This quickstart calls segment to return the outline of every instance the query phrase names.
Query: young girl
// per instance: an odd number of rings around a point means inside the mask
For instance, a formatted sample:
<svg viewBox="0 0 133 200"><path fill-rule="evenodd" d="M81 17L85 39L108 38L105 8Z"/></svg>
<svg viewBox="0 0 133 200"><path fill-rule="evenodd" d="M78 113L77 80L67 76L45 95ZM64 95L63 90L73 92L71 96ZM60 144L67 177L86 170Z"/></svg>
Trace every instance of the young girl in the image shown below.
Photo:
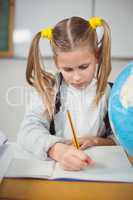
<svg viewBox="0 0 133 200"><path fill-rule="evenodd" d="M94 161L82 151L88 147L98 145L113 145L114 143L111 132L106 129L107 124L105 118L107 111L107 104L110 88L107 83L108 77L110 73L111 69L110 40L110 30L108 25L103 19L96 17L91 18L89 21L79 17L72 17L61 21L55 26L56 27L44 29L36 34L33 40L29 54L26 75L28 83L36 89L36 91L33 97L33 103L27 112L24 120L22 124L18 138L18 142L26 149L41 159L45 159L49 157L59 162L62 167L66 170L79 170L85 168ZM40 60L39 44L40 38L49 40L52 48L54 60L59 73L54 76L50 73L46 72ZM80 150L77 150L75 146L71 143L72 138L72 134L66 112L69 108L73 121L77 131L77 135L80 146ZM96 30L97 27L103 27L103 36L99 42Z"/></svg>

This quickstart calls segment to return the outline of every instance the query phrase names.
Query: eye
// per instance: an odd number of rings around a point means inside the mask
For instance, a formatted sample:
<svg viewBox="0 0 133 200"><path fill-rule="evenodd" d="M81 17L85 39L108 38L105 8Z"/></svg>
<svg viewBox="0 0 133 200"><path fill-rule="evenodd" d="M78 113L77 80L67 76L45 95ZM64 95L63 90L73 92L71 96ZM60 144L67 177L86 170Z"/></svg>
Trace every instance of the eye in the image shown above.
<svg viewBox="0 0 133 200"><path fill-rule="evenodd" d="M89 66L89 64L85 65L83 65L79 66L79 69L84 70L88 68Z"/></svg>
<svg viewBox="0 0 133 200"><path fill-rule="evenodd" d="M64 68L62 69L66 72L72 72L74 70L71 68Z"/></svg>

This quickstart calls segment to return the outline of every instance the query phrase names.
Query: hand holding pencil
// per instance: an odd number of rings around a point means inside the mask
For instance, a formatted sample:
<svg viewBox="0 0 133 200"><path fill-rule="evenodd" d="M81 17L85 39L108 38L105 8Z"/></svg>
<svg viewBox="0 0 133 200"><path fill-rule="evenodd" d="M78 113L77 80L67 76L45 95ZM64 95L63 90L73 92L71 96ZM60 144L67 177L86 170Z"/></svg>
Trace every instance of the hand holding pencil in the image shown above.
<svg viewBox="0 0 133 200"><path fill-rule="evenodd" d="M78 141L76 130L73 123L71 115L69 110L67 110L67 115L70 125L72 132L73 138L73 142L74 144L78 151L80 149L80 145ZM86 164L90 164L89 165L94 163L94 162L91 158L87 156L86 159L82 160L86 162Z"/></svg>
<svg viewBox="0 0 133 200"><path fill-rule="evenodd" d="M69 144L57 143L53 145L50 149L48 153L49 157L50 157L55 160L58 161L64 170L73 171L78 171L83 169L94 163L94 161L87 155L81 150L78 148L80 148L76 134L76 130L73 123L70 112L68 111L67 110L67 115L70 125L72 131L74 146Z"/></svg>

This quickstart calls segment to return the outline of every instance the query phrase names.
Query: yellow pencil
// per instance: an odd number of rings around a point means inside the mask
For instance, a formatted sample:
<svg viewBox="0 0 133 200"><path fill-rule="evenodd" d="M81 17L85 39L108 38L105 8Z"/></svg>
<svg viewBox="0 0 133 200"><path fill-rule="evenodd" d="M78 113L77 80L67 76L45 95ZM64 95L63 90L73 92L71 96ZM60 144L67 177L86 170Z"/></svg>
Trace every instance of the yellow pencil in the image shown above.
<svg viewBox="0 0 133 200"><path fill-rule="evenodd" d="M67 110L67 114L69 121L72 131L73 136L73 140L76 147L78 150L80 147L80 146L77 139L76 132L76 131L73 124L70 112L71 111Z"/></svg>

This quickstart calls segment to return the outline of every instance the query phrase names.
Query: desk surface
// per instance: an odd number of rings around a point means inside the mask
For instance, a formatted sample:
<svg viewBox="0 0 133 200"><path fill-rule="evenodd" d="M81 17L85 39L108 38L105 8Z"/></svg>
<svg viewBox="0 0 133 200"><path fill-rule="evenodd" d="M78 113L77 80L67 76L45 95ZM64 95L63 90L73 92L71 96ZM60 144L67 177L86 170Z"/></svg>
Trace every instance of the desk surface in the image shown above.
<svg viewBox="0 0 133 200"><path fill-rule="evenodd" d="M0 186L0 200L12 200L39 200L43 199L50 200L61 200L59 199L68 200L79 200L84 199L84 200L88 199L93 200L102 200L106 199L111 200L133 200L133 184L129 183L120 183L98 182L71 182L57 181L53 181L34 179L4 179L1 185ZM133 164L133 158L130 158L130 160Z"/></svg>

